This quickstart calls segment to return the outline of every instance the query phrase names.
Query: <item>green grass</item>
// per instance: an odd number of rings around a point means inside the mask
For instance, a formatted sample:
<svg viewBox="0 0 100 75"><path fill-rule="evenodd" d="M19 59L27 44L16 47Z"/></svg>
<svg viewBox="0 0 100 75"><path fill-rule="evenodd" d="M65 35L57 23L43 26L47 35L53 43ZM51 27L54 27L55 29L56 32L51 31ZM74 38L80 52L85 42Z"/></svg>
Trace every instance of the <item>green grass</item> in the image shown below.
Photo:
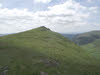
<svg viewBox="0 0 100 75"><path fill-rule="evenodd" d="M94 42L84 45L81 46L86 50L90 52L88 53L91 53L95 58L100 60L100 39L95 40Z"/></svg>
<svg viewBox="0 0 100 75"><path fill-rule="evenodd" d="M76 35L75 42L78 44L91 54L93 54L91 55L95 57L95 58L100 60L100 31L90 31L92 32L88 32L81 34L80 33L77 37Z"/></svg>
<svg viewBox="0 0 100 75"><path fill-rule="evenodd" d="M40 27L32 30L20 33L15 34L2 37L0 37L0 65L1 67L6 65L9 66L10 69L9 70L8 75L41 75L41 72L47 73L49 75L99 75L100 73L100 68L99 61L96 60L95 57L92 57L89 52L83 49L72 42L59 34L51 31L48 29L44 27Z"/></svg>
<svg viewBox="0 0 100 75"><path fill-rule="evenodd" d="M84 33L78 35L74 38L73 39L74 42L79 45L85 45L93 42L97 39L100 39L100 31L93 31Z"/></svg>

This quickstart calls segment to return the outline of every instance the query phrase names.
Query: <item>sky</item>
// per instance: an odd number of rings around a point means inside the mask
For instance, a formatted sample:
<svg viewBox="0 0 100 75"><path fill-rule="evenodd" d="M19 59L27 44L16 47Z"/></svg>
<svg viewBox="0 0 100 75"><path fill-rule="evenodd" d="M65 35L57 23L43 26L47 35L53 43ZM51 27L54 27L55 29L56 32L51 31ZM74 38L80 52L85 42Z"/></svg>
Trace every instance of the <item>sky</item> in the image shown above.
<svg viewBox="0 0 100 75"><path fill-rule="evenodd" d="M44 26L51 29L53 31L61 33L77 33L86 32L94 30L100 30L100 0L0 0L0 34L15 33L24 31L36 28L42 26Z"/></svg>

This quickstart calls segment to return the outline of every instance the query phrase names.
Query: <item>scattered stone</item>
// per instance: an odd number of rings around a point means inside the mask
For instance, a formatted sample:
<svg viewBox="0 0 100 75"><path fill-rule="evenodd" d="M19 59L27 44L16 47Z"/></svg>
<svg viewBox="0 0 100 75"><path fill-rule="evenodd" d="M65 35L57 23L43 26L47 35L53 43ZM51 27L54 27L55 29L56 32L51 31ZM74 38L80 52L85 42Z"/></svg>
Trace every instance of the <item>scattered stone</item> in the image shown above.
<svg viewBox="0 0 100 75"><path fill-rule="evenodd" d="M47 66L58 66L60 64L58 62L54 60L44 59L40 61L45 64Z"/></svg>
<svg viewBox="0 0 100 75"><path fill-rule="evenodd" d="M46 31L51 29L44 27L46 26L41 26L41 31Z"/></svg>
<svg viewBox="0 0 100 75"><path fill-rule="evenodd" d="M48 73L44 72L40 72L40 75L48 75Z"/></svg>
<svg viewBox="0 0 100 75"><path fill-rule="evenodd" d="M0 70L0 75L7 75L7 73L9 69L9 67L7 66L3 66L5 67L1 67Z"/></svg>

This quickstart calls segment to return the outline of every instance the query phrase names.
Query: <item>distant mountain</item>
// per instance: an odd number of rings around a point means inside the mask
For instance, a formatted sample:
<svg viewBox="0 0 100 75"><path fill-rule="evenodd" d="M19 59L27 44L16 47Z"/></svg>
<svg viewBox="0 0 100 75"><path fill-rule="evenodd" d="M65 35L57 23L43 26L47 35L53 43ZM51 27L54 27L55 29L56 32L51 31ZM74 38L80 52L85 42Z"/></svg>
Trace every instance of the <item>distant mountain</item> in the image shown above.
<svg viewBox="0 0 100 75"><path fill-rule="evenodd" d="M61 33L63 36L71 40L73 40L73 38L78 34L67 34Z"/></svg>
<svg viewBox="0 0 100 75"><path fill-rule="evenodd" d="M45 27L40 27L38 28L24 32L0 37L0 67L7 66L6 69L9 70L8 73L8 75L100 75L100 65L98 60L93 57L85 50L75 44L61 35L57 33L52 31L49 29ZM9 69L7 68L8 66L9 68Z"/></svg>
<svg viewBox="0 0 100 75"><path fill-rule="evenodd" d="M74 37L74 42L78 44L79 45L83 45L91 43L98 39L100 39L100 31L93 31L89 32L81 34L76 35L75 39Z"/></svg>
<svg viewBox="0 0 100 75"><path fill-rule="evenodd" d="M95 58L100 59L100 31L92 31L90 32L89 32L78 35L74 38L74 42L81 46L82 47L94 56Z"/></svg>
<svg viewBox="0 0 100 75"><path fill-rule="evenodd" d="M3 36L3 34L0 34L0 36Z"/></svg>
<svg viewBox="0 0 100 75"><path fill-rule="evenodd" d="M4 36L9 34L0 34L0 36Z"/></svg>

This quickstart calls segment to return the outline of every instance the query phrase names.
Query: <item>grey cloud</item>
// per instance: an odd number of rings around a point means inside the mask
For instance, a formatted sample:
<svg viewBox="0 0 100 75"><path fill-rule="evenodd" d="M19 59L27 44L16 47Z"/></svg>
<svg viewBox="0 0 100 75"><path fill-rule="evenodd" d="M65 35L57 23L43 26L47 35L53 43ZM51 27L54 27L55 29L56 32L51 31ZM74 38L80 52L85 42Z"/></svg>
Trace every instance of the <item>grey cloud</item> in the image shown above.
<svg viewBox="0 0 100 75"><path fill-rule="evenodd" d="M39 17L69 17L74 15L71 14L61 14L59 15L54 14L50 15L39 15Z"/></svg>

